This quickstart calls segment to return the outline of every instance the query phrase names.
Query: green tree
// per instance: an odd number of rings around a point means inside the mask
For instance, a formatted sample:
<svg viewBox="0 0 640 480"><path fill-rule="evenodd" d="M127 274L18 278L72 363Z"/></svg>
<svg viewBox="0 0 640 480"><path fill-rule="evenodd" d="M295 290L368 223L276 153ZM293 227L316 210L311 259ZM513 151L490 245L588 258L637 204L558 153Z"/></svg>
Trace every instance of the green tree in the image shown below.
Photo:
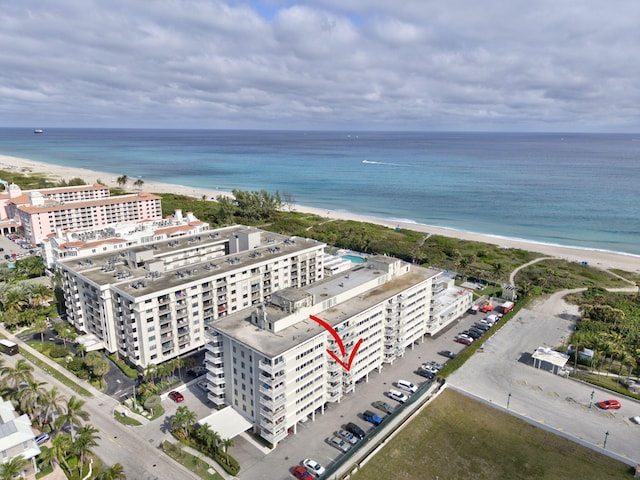
<svg viewBox="0 0 640 480"><path fill-rule="evenodd" d="M45 386L47 382L38 382L33 379L27 379L27 384L20 389L17 395L19 401L19 405L22 412L27 414L32 418L37 417L40 405L40 399L46 391Z"/></svg>
<svg viewBox="0 0 640 480"><path fill-rule="evenodd" d="M67 461L67 457L72 451L72 447L73 443L70 435L66 433L59 433L52 439L52 444L51 451L52 455L58 463L65 468L68 473L70 473L70 469Z"/></svg>
<svg viewBox="0 0 640 480"><path fill-rule="evenodd" d="M28 462L22 455L18 455L6 461L0 465L0 480L13 480L15 477L22 476L23 469L27 466Z"/></svg>
<svg viewBox="0 0 640 480"><path fill-rule="evenodd" d="M19 390L21 384L26 383L33 380L32 374L33 368L25 359L21 359L16 362L14 367L4 365L0 371L0 378L8 385L12 387L15 391Z"/></svg>
<svg viewBox="0 0 640 480"><path fill-rule="evenodd" d="M38 317L37 317L33 325L36 332L40 334L41 340L41 345L43 345L44 341L44 333L47 331L48 327L46 320L46 319L41 316L40 316Z"/></svg>
<svg viewBox="0 0 640 480"><path fill-rule="evenodd" d="M86 464L88 455L92 453L92 448L98 445L97 441L100 437L98 436L99 430L90 425L84 425L78 429L77 435L72 447L75 454L79 456L81 464Z"/></svg>
<svg viewBox="0 0 640 480"><path fill-rule="evenodd" d="M28 292L30 300L31 305L35 307L39 307L50 301L54 298L53 292L51 288L41 283L32 283L28 288Z"/></svg>
<svg viewBox="0 0 640 480"><path fill-rule="evenodd" d="M181 406L177 408L175 415L171 418L171 429L176 430L182 429L185 437L188 437L190 433L192 427L195 423L197 418L195 412L191 411L185 406Z"/></svg>
<svg viewBox="0 0 640 480"><path fill-rule="evenodd" d="M77 398L76 396L72 396L67 402L63 412L56 421L58 428L62 428L68 425L70 430L72 441L75 441L75 431L74 427L78 427L82 426L81 420L87 421L89 418L89 414L81 408L85 405L85 401Z"/></svg>
<svg viewBox="0 0 640 480"><path fill-rule="evenodd" d="M51 390L45 391L39 396L40 408L39 416L41 425L47 425L50 427L54 424L59 415L64 411L64 407L66 403L66 398L58 391L57 387L53 387Z"/></svg>
<svg viewBox="0 0 640 480"><path fill-rule="evenodd" d="M128 181L128 179L127 175L122 175L118 177L117 176L116 183L117 183L119 187L124 188Z"/></svg>
<svg viewBox="0 0 640 480"><path fill-rule="evenodd" d="M145 182L141 179L137 179L134 183L134 187L136 187L140 192L142 188L142 186L144 183Z"/></svg>
<svg viewBox="0 0 640 480"><path fill-rule="evenodd" d="M116 463L112 465L98 476L98 480L126 480L126 476L124 473L124 468L120 463Z"/></svg>
<svg viewBox="0 0 640 480"><path fill-rule="evenodd" d="M218 196L216 199L218 209L216 217L216 222L222 225L230 223L238 208L233 199L227 196Z"/></svg>

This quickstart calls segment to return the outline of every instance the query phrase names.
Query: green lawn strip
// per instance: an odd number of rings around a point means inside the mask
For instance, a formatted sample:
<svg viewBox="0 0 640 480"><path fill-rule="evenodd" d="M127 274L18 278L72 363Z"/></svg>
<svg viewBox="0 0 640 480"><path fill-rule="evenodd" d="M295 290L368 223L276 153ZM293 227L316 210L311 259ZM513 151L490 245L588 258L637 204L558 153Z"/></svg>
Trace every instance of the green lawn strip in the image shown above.
<svg viewBox="0 0 640 480"><path fill-rule="evenodd" d="M118 359L116 354L107 355L111 361L129 378L134 380L138 378L138 372L136 369L132 368L125 363Z"/></svg>
<svg viewBox="0 0 640 480"><path fill-rule="evenodd" d="M23 349L19 351L25 358L48 374L56 379L79 394L86 397L91 397L92 395L89 391L77 384L71 379L52 368L46 363L42 361Z"/></svg>
<svg viewBox="0 0 640 480"><path fill-rule="evenodd" d="M122 413L115 411L114 412L114 418L120 423L124 425L133 426L137 426L142 425L142 423L135 419L131 417L123 415Z"/></svg>
<svg viewBox="0 0 640 480"><path fill-rule="evenodd" d="M223 480L222 476L216 472L212 475L208 470L212 467L204 461L189 453L184 451L179 444L174 444L168 441L164 441L162 445L163 451L172 458L201 478L207 480Z"/></svg>
<svg viewBox="0 0 640 480"><path fill-rule="evenodd" d="M418 480L471 478L496 480L533 479L539 480L564 478L633 479L632 469L628 466L564 438L531 425L499 410L480 403L452 390L446 390L430 406L425 409L353 476L351 480L383 480L394 478Z"/></svg>

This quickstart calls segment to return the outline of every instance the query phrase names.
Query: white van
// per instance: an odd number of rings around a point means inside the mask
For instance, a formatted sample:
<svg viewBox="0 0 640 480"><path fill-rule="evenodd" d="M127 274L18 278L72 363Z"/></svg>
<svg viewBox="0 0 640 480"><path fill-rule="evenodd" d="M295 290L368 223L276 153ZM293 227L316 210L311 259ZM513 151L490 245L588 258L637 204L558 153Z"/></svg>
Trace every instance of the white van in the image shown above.
<svg viewBox="0 0 640 480"><path fill-rule="evenodd" d="M396 382L396 383L398 387L409 392L414 393L418 390L417 386L416 386L412 383L406 380L401 379Z"/></svg>

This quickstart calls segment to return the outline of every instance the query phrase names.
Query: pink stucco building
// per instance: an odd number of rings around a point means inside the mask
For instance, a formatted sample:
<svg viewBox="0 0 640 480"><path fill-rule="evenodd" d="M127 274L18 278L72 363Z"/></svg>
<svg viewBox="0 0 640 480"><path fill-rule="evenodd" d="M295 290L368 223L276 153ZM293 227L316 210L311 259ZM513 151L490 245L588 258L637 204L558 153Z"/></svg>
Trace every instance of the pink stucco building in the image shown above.
<svg viewBox="0 0 640 480"><path fill-rule="evenodd" d="M4 234L19 229L30 242L35 243L41 242L58 228L65 230L73 230L99 227L120 222L133 222L143 220L154 220L162 218L161 197L148 193L136 193L111 197L108 187L98 184L23 191L16 184L5 184L5 190L0 196L0 223Z"/></svg>

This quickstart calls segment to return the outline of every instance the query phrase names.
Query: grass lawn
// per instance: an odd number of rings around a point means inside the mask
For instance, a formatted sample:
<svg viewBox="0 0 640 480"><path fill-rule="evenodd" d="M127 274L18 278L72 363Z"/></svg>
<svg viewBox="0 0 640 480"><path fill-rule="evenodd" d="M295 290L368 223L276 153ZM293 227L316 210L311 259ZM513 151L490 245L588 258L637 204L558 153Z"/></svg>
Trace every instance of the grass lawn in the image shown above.
<svg viewBox="0 0 640 480"><path fill-rule="evenodd" d="M492 480L577 478L584 479L632 479L633 475L630 467L563 438L533 426L491 407L479 403L452 390L447 390L417 417L351 478L352 480L423 479L488 479Z"/></svg>
<svg viewBox="0 0 640 480"><path fill-rule="evenodd" d="M207 463L191 454L184 451L179 444L174 444L164 440L162 447L164 452L201 478L207 480L223 480L222 476L216 472L212 473L208 473L212 468Z"/></svg>

